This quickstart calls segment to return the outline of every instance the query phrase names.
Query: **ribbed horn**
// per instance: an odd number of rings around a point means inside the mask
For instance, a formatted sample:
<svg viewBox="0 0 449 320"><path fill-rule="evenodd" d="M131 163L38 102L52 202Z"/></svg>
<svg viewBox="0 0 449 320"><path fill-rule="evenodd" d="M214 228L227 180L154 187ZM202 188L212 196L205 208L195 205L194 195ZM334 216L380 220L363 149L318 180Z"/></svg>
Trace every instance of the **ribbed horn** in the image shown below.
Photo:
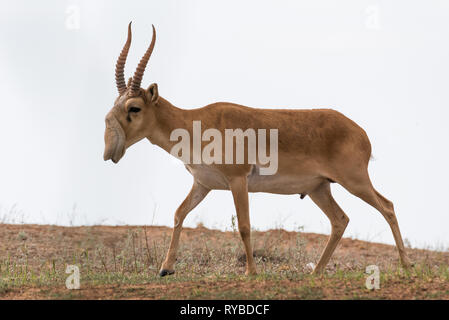
<svg viewBox="0 0 449 320"><path fill-rule="evenodd" d="M125 81L124 73L124 69L128 53L131 43L132 35L131 28L131 21L128 26L128 34L126 42L119 56L116 64L115 75L116 83L118 91L120 95L124 93L126 91L127 87Z"/></svg>
<svg viewBox="0 0 449 320"><path fill-rule="evenodd" d="M134 74L131 85L131 94L134 95L138 94L145 69L154 48L155 43L156 39L156 32L154 26L155 25L152 25L153 33L153 35L151 43L146 52L140 61Z"/></svg>

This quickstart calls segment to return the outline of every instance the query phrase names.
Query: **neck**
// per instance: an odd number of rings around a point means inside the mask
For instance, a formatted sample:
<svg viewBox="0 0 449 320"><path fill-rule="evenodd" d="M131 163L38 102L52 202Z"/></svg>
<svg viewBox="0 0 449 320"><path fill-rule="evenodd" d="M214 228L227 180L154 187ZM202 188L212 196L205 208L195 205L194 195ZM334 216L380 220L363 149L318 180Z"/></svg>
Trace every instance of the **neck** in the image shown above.
<svg viewBox="0 0 449 320"><path fill-rule="evenodd" d="M171 149L177 142L175 141L170 141L170 135L172 131L178 128L183 128L188 130L189 126L189 114L188 110L177 108L164 98L159 97L155 113L155 122L150 126L152 126L150 135L146 138L153 144L157 145L169 153ZM190 128L192 125L190 119Z"/></svg>

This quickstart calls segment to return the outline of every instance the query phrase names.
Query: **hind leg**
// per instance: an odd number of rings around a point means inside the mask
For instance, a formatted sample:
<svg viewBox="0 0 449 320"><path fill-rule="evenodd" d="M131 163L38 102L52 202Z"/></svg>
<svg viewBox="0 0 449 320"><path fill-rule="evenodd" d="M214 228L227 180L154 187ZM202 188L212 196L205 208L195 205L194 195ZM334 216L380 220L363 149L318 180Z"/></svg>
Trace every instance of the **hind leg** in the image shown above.
<svg viewBox="0 0 449 320"><path fill-rule="evenodd" d="M388 223L392 231L399 254L402 266L406 268L411 265L410 261L407 256L398 223L395 213L393 203L384 197L378 192L374 188L372 185L367 172L364 172L359 175L352 175L351 179L347 179L339 183L350 192L363 200L375 208L381 213Z"/></svg>
<svg viewBox="0 0 449 320"><path fill-rule="evenodd" d="M312 200L328 217L331 223L331 234L325 248L313 273L319 273L323 271L328 263L344 232L349 221L349 219L335 201L331 194L330 187L330 183L327 181L323 183L312 192L308 194Z"/></svg>

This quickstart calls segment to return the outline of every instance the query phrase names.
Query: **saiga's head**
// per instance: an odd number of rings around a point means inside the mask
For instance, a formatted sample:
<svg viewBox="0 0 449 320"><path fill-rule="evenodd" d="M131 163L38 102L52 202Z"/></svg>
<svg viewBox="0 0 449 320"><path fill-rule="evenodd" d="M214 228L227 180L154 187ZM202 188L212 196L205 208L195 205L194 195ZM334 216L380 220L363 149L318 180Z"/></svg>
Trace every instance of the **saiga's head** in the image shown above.
<svg viewBox="0 0 449 320"><path fill-rule="evenodd" d="M156 33L153 25L153 37L150 45L140 62L135 72L133 77L129 79L128 84L125 83L124 72L125 63L130 46L132 36L130 23L128 27L128 37L126 42L117 61L115 75L116 83L119 94L112 108L105 118L106 126L104 139L105 139L104 161L111 160L116 163L122 158L127 148L133 144L150 135L148 131L152 126L155 118L154 113L159 99L157 84L151 84L146 90L140 87L144 71L153 50L156 38Z"/></svg>

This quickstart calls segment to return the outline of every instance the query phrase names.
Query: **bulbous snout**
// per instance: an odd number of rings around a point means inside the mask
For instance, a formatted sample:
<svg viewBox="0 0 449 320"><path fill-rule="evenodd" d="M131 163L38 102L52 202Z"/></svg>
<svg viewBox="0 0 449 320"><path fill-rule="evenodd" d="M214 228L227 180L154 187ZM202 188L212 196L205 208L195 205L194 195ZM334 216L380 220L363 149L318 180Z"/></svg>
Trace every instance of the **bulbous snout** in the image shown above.
<svg viewBox="0 0 449 320"><path fill-rule="evenodd" d="M104 139L105 141L105 148L103 157L105 161L112 160L115 164L122 158L125 153L125 135L123 130L119 123L113 115L106 117L106 126Z"/></svg>

